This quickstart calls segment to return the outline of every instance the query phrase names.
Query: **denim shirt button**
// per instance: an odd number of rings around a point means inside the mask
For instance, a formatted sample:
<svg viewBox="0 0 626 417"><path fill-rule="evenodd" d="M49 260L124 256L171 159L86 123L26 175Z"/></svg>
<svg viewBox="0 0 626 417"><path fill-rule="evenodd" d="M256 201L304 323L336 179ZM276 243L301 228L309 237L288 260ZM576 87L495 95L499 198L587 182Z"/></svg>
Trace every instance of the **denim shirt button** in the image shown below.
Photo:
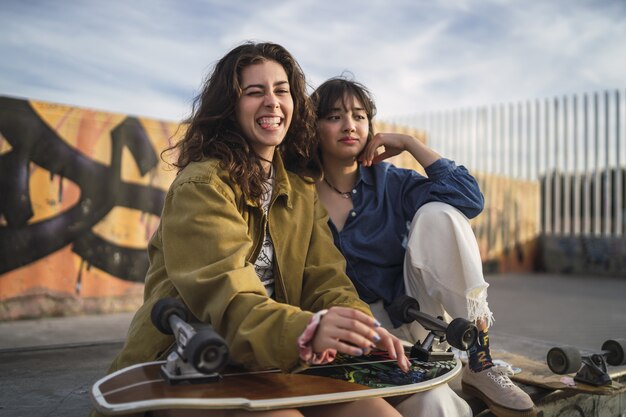
<svg viewBox="0 0 626 417"><path fill-rule="evenodd" d="M353 217L357 216L356 215L356 212L354 211L353 211L349 214Z"/></svg>
<svg viewBox="0 0 626 417"><path fill-rule="evenodd" d="M355 189L353 189L352 192L353 194L357 194L357 190Z"/></svg>

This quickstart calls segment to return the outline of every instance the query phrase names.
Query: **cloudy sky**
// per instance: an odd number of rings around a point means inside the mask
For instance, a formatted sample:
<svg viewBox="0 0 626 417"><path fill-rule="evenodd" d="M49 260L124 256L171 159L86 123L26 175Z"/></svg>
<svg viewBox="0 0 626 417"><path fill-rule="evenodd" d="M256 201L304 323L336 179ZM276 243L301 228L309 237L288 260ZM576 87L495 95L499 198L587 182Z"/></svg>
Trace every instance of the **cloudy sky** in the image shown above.
<svg viewBox="0 0 626 417"><path fill-rule="evenodd" d="M186 116L205 75L220 57L244 40L272 41L284 45L299 60L312 87L347 70L374 92L381 119L422 112L626 87L626 0L611 0L278 0L271 2L236 0L71 0L55 1L33 0L1 0L0 5L0 94L176 121Z"/></svg>

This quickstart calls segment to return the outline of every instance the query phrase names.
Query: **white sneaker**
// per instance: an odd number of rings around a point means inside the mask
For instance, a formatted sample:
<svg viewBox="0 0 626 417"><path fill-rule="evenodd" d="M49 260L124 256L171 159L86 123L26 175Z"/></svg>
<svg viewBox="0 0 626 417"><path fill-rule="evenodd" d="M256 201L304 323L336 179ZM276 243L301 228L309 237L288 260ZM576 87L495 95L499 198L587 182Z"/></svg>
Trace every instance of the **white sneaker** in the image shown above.
<svg viewBox="0 0 626 417"><path fill-rule="evenodd" d="M465 365L462 376L462 389L464 393L477 397L487 404L492 413L499 417L536 417L537 411L532 400L529 395L512 382L507 374L506 369L499 367L492 367L479 372L474 372L470 370L468 366Z"/></svg>

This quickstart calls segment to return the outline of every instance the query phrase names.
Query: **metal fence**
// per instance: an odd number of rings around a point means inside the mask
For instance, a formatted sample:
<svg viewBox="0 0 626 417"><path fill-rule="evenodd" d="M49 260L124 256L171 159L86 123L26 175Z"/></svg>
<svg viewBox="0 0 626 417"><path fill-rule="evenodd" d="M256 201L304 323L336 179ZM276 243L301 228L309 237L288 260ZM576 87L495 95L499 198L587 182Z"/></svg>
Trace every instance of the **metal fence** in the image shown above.
<svg viewBox="0 0 626 417"><path fill-rule="evenodd" d="M395 119L393 123L424 129L427 133L429 145L438 152L466 166L474 173L493 174L511 178L538 182L541 187L539 232L547 235L582 236L624 236L626 223L625 197L626 191L626 92L613 90L464 109L419 114Z"/></svg>

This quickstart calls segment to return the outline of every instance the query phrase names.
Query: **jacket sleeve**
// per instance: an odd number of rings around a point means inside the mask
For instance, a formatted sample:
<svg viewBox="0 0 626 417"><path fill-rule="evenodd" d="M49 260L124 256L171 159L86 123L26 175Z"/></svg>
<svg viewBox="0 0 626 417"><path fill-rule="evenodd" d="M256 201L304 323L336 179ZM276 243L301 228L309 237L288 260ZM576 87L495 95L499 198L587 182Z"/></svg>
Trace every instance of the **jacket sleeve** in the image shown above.
<svg viewBox="0 0 626 417"><path fill-rule="evenodd" d="M315 313L330 306L342 306L351 307L372 315L368 305L359 298L358 294L351 281L345 272L345 260L343 256L334 244L328 224L328 214L315 193L313 226L304 271L304 278L302 294L302 307Z"/></svg>
<svg viewBox="0 0 626 417"><path fill-rule="evenodd" d="M278 367L285 370L293 368L299 361L296 340L306 326L312 314L290 305L278 303L268 297L252 265L247 260L253 244L248 235L248 225L238 210L234 198L234 192L220 181L206 182L186 181L173 188L166 199L162 219L162 236L165 267L169 278L183 300L198 319L210 323L225 338L234 361L250 368Z"/></svg>

